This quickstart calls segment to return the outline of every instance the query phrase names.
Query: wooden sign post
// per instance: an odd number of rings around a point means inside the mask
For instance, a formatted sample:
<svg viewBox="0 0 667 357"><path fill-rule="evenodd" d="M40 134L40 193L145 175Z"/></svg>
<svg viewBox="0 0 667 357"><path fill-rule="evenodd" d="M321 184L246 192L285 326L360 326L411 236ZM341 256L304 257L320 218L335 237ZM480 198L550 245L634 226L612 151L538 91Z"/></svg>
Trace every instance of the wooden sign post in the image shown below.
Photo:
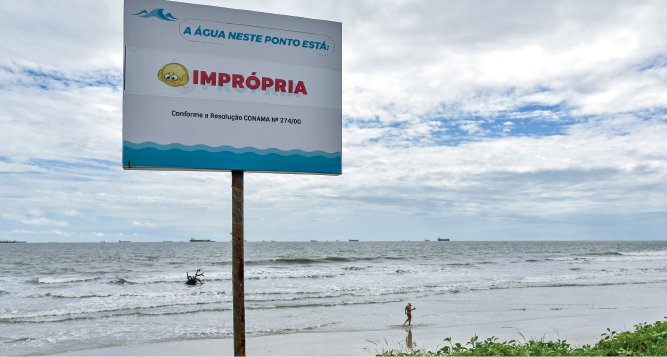
<svg viewBox="0 0 667 357"><path fill-rule="evenodd" d="M233 304L233 322L234 356L246 356L245 345L245 318L244 295L244 201L243 197L244 185L243 181L244 171L232 171L232 262Z"/></svg>

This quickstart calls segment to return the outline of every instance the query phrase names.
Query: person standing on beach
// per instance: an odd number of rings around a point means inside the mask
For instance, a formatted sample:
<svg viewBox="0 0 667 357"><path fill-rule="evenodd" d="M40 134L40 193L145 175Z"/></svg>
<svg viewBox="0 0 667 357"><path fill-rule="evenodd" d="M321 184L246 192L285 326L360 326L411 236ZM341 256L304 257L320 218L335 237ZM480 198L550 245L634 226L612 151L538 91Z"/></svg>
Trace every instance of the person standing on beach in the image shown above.
<svg viewBox="0 0 667 357"><path fill-rule="evenodd" d="M405 325L405 323L408 323L408 325L411 325L411 312L417 308L413 307L412 308L412 304L410 301L407 306L405 308L405 313L407 316L407 318L403 325Z"/></svg>

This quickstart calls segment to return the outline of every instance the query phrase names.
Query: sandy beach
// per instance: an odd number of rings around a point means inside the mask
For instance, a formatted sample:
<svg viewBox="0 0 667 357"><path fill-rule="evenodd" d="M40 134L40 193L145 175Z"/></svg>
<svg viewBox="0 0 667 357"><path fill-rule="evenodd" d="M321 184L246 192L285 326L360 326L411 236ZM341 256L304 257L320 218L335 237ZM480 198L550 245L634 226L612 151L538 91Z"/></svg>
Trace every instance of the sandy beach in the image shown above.
<svg viewBox="0 0 667 357"><path fill-rule="evenodd" d="M667 316L667 307L662 307L606 311L602 310L598 313L583 315L538 319L520 320L460 326L453 325L447 328L431 328L417 323L411 327L413 343L421 347L432 348L444 345L443 338L451 336L454 342L464 343L476 334L482 338L495 336L502 340L530 338L544 338L548 340L564 339L574 345L593 344L600 339L600 335L608 328L618 331L631 330L635 324L642 322L654 322ZM407 327L396 325L393 329L376 331L317 333L301 333L247 338L247 354L255 356L306 356L310 355L333 356L364 356L373 355L382 348L390 348L405 344L408 335ZM232 355L232 339L211 339L171 342L136 346L114 347L64 353L57 356L189 356Z"/></svg>

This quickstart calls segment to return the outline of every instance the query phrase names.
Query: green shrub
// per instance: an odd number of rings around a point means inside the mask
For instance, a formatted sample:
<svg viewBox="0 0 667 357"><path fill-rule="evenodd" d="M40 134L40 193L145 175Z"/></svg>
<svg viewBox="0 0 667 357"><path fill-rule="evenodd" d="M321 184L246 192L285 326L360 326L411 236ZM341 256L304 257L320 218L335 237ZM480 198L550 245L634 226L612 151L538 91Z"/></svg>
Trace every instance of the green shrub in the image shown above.
<svg viewBox="0 0 667 357"><path fill-rule="evenodd" d="M403 348L384 350L376 356L667 356L667 321L658 321L653 324L641 323L634 326L635 331L616 332L609 329L601 335L602 339L594 345L585 345L578 347L573 347L564 340L551 341L537 340L532 339L522 343L515 340L501 342L497 342L498 338L492 336L484 340L479 340L478 336L473 337L463 345L459 343L452 343L451 337L444 339L449 345L437 350L425 350L418 348Z"/></svg>

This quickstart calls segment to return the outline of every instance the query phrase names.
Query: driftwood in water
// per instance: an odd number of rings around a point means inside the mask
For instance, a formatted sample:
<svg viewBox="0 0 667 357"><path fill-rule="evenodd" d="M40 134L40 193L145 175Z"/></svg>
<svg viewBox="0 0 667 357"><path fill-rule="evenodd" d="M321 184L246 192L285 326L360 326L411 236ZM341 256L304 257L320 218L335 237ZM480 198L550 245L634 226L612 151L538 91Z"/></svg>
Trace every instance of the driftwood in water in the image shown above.
<svg viewBox="0 0 667 357"><path fill-rule="evenodd" d="M188 272L186 272L187 280L185 284L190 285L192 285L203 284L199 278L197 277L202 276L204 276L204 273L200 273L201 269L198 269L195 274L194 276L190 276Z"/></svg>

